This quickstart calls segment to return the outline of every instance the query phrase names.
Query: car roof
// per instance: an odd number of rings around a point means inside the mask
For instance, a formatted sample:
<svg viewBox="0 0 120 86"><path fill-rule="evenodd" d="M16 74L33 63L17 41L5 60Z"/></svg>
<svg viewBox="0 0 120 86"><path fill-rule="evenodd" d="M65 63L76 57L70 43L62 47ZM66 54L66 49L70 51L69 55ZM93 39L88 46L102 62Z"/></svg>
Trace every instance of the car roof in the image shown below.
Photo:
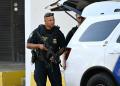
<svg viewBox="0 0 120 86"><path fill-rule="evenodd" d="M111 12L111 14L115 12L115 10L119 9L120 11L120 2L110 1L104 1L100 2L96 2L89 5L85 7L81 15L82 16L84 17L93 16L106 14L110 14Z"/></svg>

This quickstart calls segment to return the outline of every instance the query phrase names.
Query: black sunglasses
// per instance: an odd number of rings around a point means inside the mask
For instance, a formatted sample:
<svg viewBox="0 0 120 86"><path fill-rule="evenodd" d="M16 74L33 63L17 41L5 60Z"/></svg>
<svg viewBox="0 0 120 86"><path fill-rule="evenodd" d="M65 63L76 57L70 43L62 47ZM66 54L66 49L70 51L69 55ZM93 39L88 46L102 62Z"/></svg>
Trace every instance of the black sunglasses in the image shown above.
<svg viewBox="0 0 120 86"><path fill-rule="evenodd" d="M44 17L44 18L47 17L54 16L54 13L46 13Z"/></svg>
<svg viewBox="0 0 120 86"><path fill-rule="evenodd" d="M77 17L77 19L84 19L84 17Z"/></svg>

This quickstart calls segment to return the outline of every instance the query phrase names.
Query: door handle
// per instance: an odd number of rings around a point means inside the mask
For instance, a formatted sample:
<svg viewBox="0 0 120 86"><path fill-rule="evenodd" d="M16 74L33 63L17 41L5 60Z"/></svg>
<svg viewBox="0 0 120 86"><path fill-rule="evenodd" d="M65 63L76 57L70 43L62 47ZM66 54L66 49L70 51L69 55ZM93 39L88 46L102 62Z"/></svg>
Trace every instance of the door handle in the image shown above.
<svg viewBox="0 0 120 86"><path fill-rule="evenodd" d="M110 52L112 53L108 53L111 54L120 54L120 52Z"/></svg>
<svg viewBox="0 0 120 86"><path fill-rule="evenodd" d="M108 44L108 40L107 42L106 40L103 46L106 46Z"/></svg>

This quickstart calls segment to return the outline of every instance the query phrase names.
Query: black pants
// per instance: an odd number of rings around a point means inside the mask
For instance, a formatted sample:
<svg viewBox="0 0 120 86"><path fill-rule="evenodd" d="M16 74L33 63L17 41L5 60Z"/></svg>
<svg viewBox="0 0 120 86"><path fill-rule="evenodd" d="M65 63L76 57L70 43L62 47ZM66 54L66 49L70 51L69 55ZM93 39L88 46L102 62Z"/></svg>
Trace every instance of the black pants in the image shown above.
<svg viewBox="0 0 120 86"><path fill-rule="evenodd" d="M51 83L51 86L62 86L61 74L59 66L59 64L52 63L53 71L53 73L51 69L47 69L46 66L47 65L43 62L41 62L37 59L35 62L35 66L34 77L35 81L37 84L37 86L46 86L47 74Z"/></svg>

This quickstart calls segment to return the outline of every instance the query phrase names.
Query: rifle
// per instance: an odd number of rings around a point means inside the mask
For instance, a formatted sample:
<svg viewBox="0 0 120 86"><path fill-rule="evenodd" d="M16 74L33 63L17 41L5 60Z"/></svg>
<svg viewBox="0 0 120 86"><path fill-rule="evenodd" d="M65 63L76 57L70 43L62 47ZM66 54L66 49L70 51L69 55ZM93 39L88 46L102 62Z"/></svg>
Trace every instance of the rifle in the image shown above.
<svg viewBox="0 0 120 86"><path fill-rule="evenodd" d="M49 58L50 53L53 57L54 62L60 64L61 62L59 59L58 55L57 57L56 55L53 51L53 50L52 46L51 46L43 40L43 39L39 32L37 32L37 37L42 40L42 41L47 49L47 52L46 57ZM51 64L51 70L52 68L52 63L50 64L47 63L44 58L42 58L44 62L50 66Z"/></svg>

